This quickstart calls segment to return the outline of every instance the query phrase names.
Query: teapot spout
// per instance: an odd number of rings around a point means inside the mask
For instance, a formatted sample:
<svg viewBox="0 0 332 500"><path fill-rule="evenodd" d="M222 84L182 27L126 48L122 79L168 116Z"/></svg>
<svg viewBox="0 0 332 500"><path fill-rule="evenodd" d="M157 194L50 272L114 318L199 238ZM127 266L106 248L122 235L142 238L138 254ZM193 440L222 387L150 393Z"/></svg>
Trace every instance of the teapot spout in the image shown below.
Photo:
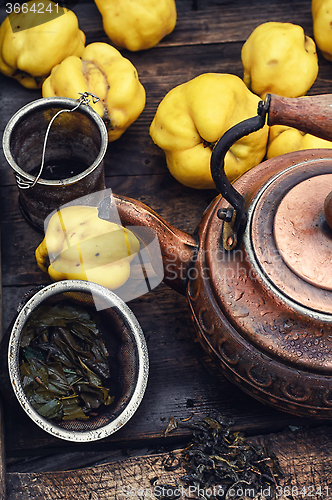
<svg viewBox="0 0 332 500"><path fill-rule="evenodd" d="M158 237L162 255L164 275L163 282L179 293L185 295L188 278L188 270L195 261L198 249L198 240L174 227L165 221L155 212L147 206L137 200L113 194L113 198L115 202L120 217L121 223L125 226L132 226L131 230L134 230L134 226L142 226L151 228Z"/></svg>

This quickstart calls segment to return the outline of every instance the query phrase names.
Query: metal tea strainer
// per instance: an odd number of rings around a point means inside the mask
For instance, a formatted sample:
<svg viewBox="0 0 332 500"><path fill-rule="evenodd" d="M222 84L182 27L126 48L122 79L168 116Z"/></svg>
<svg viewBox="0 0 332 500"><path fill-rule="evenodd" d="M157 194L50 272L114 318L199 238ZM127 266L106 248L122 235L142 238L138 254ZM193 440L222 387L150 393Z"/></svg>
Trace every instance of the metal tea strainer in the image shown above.
<svg viewBox="0 0 332 500"><path fill-rule="evenodd" d="M46 286L38 291L22 306L11 328L8 347L8 370L12 389L18 401L28 416L41 428L54 436L68 441L81 442L95 441L106 437L123 427L133 415L137 409L143 397L147 384L149 365L147 348L143 332L136 318L130 308L115 294L109 290L95 283L77 280L65 280ZM110 381L112 393L115 397L113 403L104 407L97 415L83 421L79 420L50 420L43 417L31 406L21 384L19 368L20 348L20 341L23 329L33 312L42 305L51 305L63 303L68 304L79 305L97 315L100 322L103 340L109 353L109 362L111 374Z"/></svg>
<svg viewBox="0 0 332 500"><path fill-rule="evenodd" d="M95 95L83 94L79 99L56 97L43 98L33 101L19 109L7 123L3 136L3 149L6 160L13 170L18 189L20 209L26 220L36 229L43 232L45 219L49 214L63 205L85 195L105 189L104 166L104 157L108 144L108 135L106 126L103 120L89 104L89 95L95 101Z"/></svg>

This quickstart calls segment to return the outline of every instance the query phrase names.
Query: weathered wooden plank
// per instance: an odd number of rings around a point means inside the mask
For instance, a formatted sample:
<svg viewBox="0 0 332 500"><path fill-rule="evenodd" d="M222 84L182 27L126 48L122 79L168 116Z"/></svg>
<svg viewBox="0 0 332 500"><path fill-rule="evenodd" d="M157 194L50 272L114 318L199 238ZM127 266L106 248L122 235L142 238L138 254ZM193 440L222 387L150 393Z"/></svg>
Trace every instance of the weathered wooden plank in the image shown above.
<svg viewBox="0 0 332 500"><path fill-rule="evenodd" d="M0 500L6 500L6 466L5 443L5 431L4 433L5 426L3 408L3 399L0 394ZM1 254L1 244L0 247L0 342L3 334L3 311L2 280L2 268L1 261L2 263ZM1 236L0 238L0 244L1 242ZM1 228L1 222L0 225Z"/></svg>
<svg viewBox="0 0 332 500"><path fill-rule="evenodd" d="M5 411L7 428L6 437L7 456L25 456L33 454L48 454L62 450L68 452L81 451L85 450L90 451L145 446L149 443L150 448L162 445L166 446L177 440L183 440L189 434L185 428L179 428L165 438L164 433L169 417L173 416L180 420L189 417L193 411L198 419L215 410L234 421L235 428L254 434L263 431L270 432L282 429L291 423L296 426L302 423L316 423L297 417L293 417L257 402L230 383L212 361L207 358L199 343L195 342L195 334L193 326L190 321L185 298L170 290L162 284L151 293L132 301L129 305L137 316L147 340L150 362L150 370L148 386L143 400L137 412L125 427L101 442L79 445L64 442L49 435L40 429L25 416L22 411L15 411L7 405Z"/></svg>
<svg viewBox="0 0 332 500"><path fill-rule="evenodd" d="M6 464L7 466L7 472L46 472L72 470L75 463L75 469L89 467L122 460L129 457L140 456L145 454L151 454L151 448L141 448L138 450L117 450L91 451L64 453L48 455L38 455L37 453L33 456L23 458L17 457L7 458Z"/></svg>
<svg viewBox="0 0 332 500"><path fill-rule="evenodd" d="M186 473L181 463L178 468L170 472L166 470L164 463L167 453L142 457L138 457L81 470L49 473L8 473L8 487L9 495L8 500L17 500L23 498L31 500L74 500L78 498L94 500L103 500L133 498L154 498L156 493L161 492L161 485L178 484L181 495L179 499L190 498L197 498L193 489L189 490L180 478ZM330 451L332 443L332 432L330 426L313 430L301 429L295 432L289 431L268 436L259 436L253 439L252 443L260 443L269 449L278 458L284 477L279 481L278 498L295 498L302 500L309 498L320 499L332 499L332 468L330 458ZM179 450L174 457L179 457L181 452Z"/></svg>
<svg viewBox="0 0 332 500"><path fill-rule="evenodd" d="M245 2L240 1L230 2L220 2L206 3L202 0L198 4L196 10L178 9L177 23L174 31L159 42L158 47L167 47L181 45L211 44L233 42L244 42L255 27L264 22L272 21L289 22L301 25L305 30L307 35L312 36L312 25L311 6L310 2L304 3L300 1L262 2ZM88 44L97 41L110 42L103 29L102 18L96 7L93 3L79 4L73 9L77 15L80 27L86 34Z"/></svg>
<svg viewBox="0 0 332 500"><path fill-rule="evenodd" d="M176 30L153 49L139 53L123 52L135 65L147 92L147 105L141 116L119 140L109 145L105 161L107 184L117 193L141 199L174 224L187 231L193 230L208 202L214 196L213 192L199 192L182 187L168 174L163 153L150 139L148 129L160 100L174 86L207 71L228 72L242 76L240 56L242 43L256 25L269 20L287 21L303 25L307 34L313 33L309 2L264 1L178 0L179 16ZM193 327L190 322L185 299L162 285L157 290L130 303L140 322L147 337L151 367L149 385L142 405L126 427L108 439L92 446L76 447L50 437L38 428L25 416L6 407L6 444L9 455L47 454L60 451L109 450L120 447L168 444L186 439L188 435L184 429L179 429L164 439L164 432L169 416L173 415L180 420L190 415L193 410L198 418L216 409L235 421L235 428L254 434L279 430L290 424L314 423L282 413L258 403L228 382L195 342ZM0 178L2 205L2 231L4 270L4 324L8 324L14 313L17 302L32 285L50 282L35 264L34 251L42 238L25 223L18 209L16 188L11 170L2 155L0 161ZM26 103L41 96L40 91L28 91L13 80L0 76L2 95L0 131L12 114ZM87 43L99 40L107 41L99 15L93 2L81 3L77 7L81 27L87 32ZM309 93L326 93L331 91L331 78L330 63L321 58L319 77ZM21 482L17 494L25 494ZM94 498L91 489L84 498ZM319 456L315 450L313 463ZM34 484L38 483L38 477L34 476ZM286 449L288 440L281 445ZM61 468L61 457L57 466Z"/></svg>

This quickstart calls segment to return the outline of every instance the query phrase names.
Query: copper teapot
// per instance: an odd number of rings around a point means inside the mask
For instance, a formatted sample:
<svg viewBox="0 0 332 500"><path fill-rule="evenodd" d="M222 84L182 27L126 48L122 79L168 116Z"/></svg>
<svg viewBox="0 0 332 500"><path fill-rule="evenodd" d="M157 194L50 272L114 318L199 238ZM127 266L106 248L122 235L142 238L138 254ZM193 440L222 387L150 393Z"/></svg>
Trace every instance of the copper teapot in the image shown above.
<svg viewBox="0 0 332 500"><path fill-rule="evenodd" d="M240 177L231 185L226 178L223 167L223 159L229 147L242 136L259 129L266 123L293 126L305 132L331 140L332 96L327 95L292 99L269 94L264 102L260 102L257 116L238 124L227 132L214 148L211 159L211 172L219 194L205 211L193 235L188 235L168 224L149 208L141 203L124 197L114 196L123 225L150 226L158 235L163 256L164 282L187 297L190 313L200 341L205 349L217 362L227 378L258 400L297 415L330 419L332 413L332 194L332 150L306 150L281 156L265 161Z"/></svg>

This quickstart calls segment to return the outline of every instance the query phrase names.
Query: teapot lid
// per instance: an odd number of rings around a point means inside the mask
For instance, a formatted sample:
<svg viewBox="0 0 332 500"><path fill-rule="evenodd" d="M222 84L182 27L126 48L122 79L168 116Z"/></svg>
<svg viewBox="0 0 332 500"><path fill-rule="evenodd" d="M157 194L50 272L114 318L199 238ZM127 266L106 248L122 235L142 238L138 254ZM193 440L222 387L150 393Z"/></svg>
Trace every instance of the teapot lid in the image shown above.
<svg viewBox="0 0 332 500"><path fill-rule="evenodd" d="M248 252L257 272L261 275L267 285L280 297L292 304L294 308L310 315L314 312L332 314L332 230L327 224L324 212L324 201L332 190L332 173L326 172L318 175L314 165L309 168L300 163L279 173L267 182L252 202L248 212L248 220L245 240Z"/></svg>
<svg viewBox="0 0 332 500"><path fill-rule="evenodd" d="M256 116L243 121L228 130L215 146L211 156L211 173L219 192L231 205L217 210L217 217L224 221L221 235L223 248L230 251L238 247L238 243L243 236L248 254L257 273L276 296L285 300L302 313L332 314L332 274L330 270L332 259L332 171L329 162L322 162L322 158L309 151L295 152L295 156L284 155L276 157L276 161L266 162L271 175L262 182L251 182L251 188L248 183L243 194L237 187L237 181L232 185L225 174L224 163L226 152L238 139L260 129L265 123L267 115L269 119L278 112L278 97L267 94L265 102L260 100ZM257 177L257 166L252 172L246 173L250 176ZM249 193L253 197L249 206L248 202ZM307 121L300 120L305 129ZM327 319L332 322L332 316Z"/></svg>

